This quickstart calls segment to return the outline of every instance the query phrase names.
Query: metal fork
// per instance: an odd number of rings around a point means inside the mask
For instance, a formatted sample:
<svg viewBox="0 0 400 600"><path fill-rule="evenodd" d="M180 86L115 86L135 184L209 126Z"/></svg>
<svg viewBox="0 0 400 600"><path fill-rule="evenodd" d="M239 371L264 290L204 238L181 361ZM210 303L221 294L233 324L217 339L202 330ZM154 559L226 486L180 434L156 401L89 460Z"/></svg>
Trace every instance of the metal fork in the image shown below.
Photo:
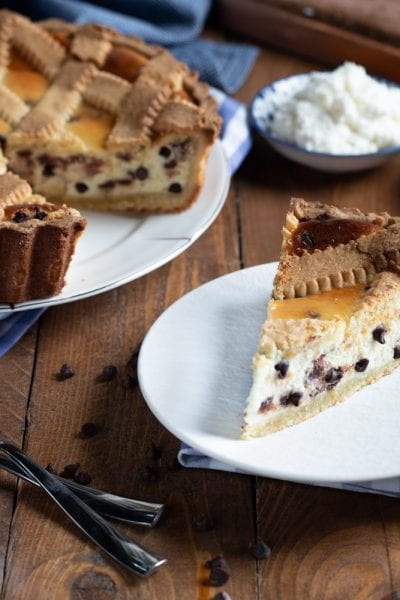
<svg viewBox="0 0 400 600"><path fill-rule="evenodd" d="M13 463L19 467L24 473L45 491L77 526L97 545L112 558L135 573L141 576L147 576L164 563L166 559L151 553L143 547L120 532L105 520L74 493L65 483L45 469L11 443L0 439L0 450L6 453Z"/></svg>

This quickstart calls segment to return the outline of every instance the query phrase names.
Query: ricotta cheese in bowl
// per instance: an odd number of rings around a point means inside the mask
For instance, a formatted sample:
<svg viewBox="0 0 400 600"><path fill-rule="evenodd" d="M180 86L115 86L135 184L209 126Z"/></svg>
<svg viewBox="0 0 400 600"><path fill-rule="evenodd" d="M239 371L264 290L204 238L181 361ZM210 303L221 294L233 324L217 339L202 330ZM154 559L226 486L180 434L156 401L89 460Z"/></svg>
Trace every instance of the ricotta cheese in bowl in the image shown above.
<svg viewBox="0 0 400 600"><path fill-rule="evenodd" d="M400 87L369 76L363 66L347 62L331 72L314 72L293 76L278 81L261 90L252 103L250 111L253 123L257 129L276 149L290 158L317 168L335 171L349 171L372 167L383 162L393 154L400 151Z"/></svg>

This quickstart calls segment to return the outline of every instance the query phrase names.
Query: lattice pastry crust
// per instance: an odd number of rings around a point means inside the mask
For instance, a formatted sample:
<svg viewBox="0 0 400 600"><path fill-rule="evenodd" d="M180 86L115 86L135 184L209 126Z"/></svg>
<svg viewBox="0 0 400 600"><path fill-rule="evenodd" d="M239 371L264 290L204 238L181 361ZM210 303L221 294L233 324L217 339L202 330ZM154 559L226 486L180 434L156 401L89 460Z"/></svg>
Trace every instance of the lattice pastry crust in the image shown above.
<svg viewBox="0 0 400 600"><path fill-rule="evenodd" d="M0 10L0 133L5 141L4 150L12 170L26 179L36 192L44 194L51 199L102 210L172 211L184 209L195 200L203 183L206 158L221 127L216 105L205 84L198 82L198 77L163 48L146 44L138 38L121 35L109 28L90 24L75 26L56 19L35 23L20 15L7 10Z"/></svg>

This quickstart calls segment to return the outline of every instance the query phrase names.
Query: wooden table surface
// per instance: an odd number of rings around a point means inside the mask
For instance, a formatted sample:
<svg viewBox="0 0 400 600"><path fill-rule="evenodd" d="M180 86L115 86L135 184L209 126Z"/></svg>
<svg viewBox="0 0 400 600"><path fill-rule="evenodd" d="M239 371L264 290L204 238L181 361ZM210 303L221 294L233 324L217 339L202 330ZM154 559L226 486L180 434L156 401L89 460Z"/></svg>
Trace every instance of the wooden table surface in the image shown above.
<svg viewBox="0 0 400 600"><path fill-rule="evenodd" d="M18 443L44 466L51 462L58 471L76 461L92 478L92 485L118 494L167 503L165 514L155 529L144 531L128 526L120 527L154 551L166 555L169 563L147 579L140 579L113 564L71 524L41 492L7 474L0 473L0 553L3 599L45 599L104 600L121 599L206 600L225 590L235 600L254 599L400 599L400 502L388 497L335 490L230 473L174 468L179 441L161 426L147 408L137 386L127 389L120 382L133 371L127 362L156 318L172 303L188 291L223 274L278 258L281 240L281 226L291 196L400 214L400 158L373 172L342 176L316 173L280 158L258 141L232 182L227 202L215 223L181 256L146 277L102 295L49 309L40 320L0 362L1 435ZM277 78L311 69L315 65L266 49L237 97L247 103L260 87ZM221 554L227 561L230 577L224 587L210 587L204 561ZM269 559L256 561L248 549L258 536L273 550ZM96 379L106 364L118 367L118 378L101 384ZM87 440L78 436L83 423L98 423L100 432ZM64 362L74 367L75 375L62 383L54 377ZM198 532L196 525L203 515L213 518L214 528ZM153 444L162 451L158 459Z"/></svg>

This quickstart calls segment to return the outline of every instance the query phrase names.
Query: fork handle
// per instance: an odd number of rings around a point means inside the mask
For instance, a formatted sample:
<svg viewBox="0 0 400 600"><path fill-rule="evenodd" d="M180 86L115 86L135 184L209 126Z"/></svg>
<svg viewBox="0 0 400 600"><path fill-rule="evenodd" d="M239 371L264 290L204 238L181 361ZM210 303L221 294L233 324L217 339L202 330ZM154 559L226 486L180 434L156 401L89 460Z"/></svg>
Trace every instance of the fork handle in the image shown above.
<svg viewBox="0 0 400 600"><path fill-rule="evenodd" d="M145 576L152 572L167 560L151 553L119 531L88 506L57 478L16 447L10 443L0 440L0 449L10 456L27 474L37 482L76 525L97 545L112 558L138 575Z"/></svg>
<svg viewBox="0 0 400 600"><path fill-rule="evenodd" d="M129 523L135 525L147 527L152 527L156 524L162 513L164 506L163 504L145 502L119 496L106 492L81 485L63 478L58 478L89 506L104 516ZM0 467L17 476L37 486L41 485L35 479L31 477L14 461L6 457L0 457Z"/></svg>

